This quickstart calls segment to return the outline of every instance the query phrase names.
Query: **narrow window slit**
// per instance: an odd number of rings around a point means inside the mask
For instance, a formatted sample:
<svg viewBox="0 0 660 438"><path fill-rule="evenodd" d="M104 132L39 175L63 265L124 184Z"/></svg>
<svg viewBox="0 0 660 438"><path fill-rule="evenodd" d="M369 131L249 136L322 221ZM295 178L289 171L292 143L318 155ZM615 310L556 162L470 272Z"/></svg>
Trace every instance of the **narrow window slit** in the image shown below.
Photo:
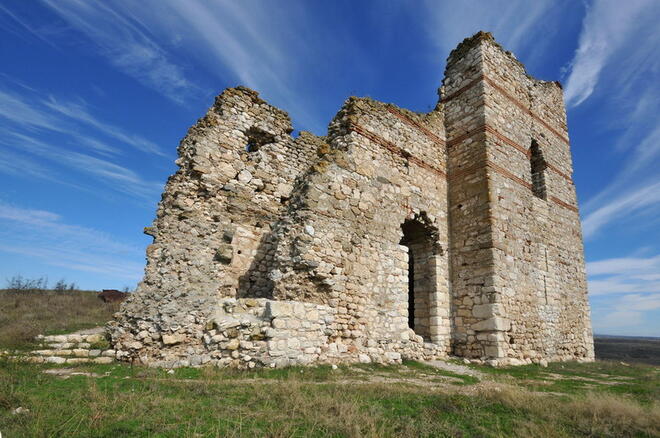
<svg viewBox="0 0 660 438"><path fill-rule="evenodd" d="M545 177L545 172L547 165L542 152L536 140L532 140L530 148L530 165L531 171L532 191L535 196L541 199L547 200Z"/></svg>

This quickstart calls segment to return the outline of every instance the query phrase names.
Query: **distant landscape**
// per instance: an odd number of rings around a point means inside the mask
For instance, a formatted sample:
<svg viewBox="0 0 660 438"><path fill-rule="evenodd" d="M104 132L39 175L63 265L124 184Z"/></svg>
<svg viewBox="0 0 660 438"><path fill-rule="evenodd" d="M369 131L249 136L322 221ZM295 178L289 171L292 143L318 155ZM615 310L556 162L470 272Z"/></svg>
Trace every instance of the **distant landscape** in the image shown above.
<svg viewBox="0 0 660 438"><path fill-rule="evenodd" d="M594 335L595 352L597 359L606 360L617 360L627 362L644 363L654 365L660 365L660 338L654 337L608 336L610 335Z"/></svg>

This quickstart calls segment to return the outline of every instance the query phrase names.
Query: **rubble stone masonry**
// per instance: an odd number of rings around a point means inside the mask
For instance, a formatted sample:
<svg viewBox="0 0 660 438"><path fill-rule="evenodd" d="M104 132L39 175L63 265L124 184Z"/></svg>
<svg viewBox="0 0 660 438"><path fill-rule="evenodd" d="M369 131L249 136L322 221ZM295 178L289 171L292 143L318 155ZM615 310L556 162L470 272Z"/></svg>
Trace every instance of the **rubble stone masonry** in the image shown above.
<svg viewBox="0 0 660 438"><path fill-rule="evenodd" d="M481 32L465 40L450 54L437 108L424 115L366 98L349 98L329 126L326 138L303 132L294 139L289 115L260 99L257 92L241 87L224 90L204 117L191 128L179 147L178 170L168 181L153 225L144 230L155 239L148 249L145 278L108 326L117 358L168 367L209 364L245 368L296 364L358 362L396 363L405 358L424 360L454 355L498 365L570 360L594 360L582 241L561 86L557 83L534 80L512 54L504 51L488 33Z"/></svg>

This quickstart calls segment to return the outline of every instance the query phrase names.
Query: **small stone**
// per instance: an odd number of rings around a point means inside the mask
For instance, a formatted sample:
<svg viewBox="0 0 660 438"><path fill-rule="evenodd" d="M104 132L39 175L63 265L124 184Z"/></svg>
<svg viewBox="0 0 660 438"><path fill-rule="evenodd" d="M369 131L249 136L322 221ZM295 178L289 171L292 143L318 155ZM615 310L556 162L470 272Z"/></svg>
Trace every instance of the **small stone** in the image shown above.
<svg viewBox="0 0 660 438"><path fill-rule="evenodd" d="M30 412L31 411L27 408L22 407L18 407L12 410L12 414L16 415L21 414L25 414Z"/></svg>
<svg viewBox="0 0 660 438"><path fill-rule="evenodd" d="M364 354L360 354L358 357L360 363L369 363L371 362L371 358L368 355Z"/></svg>
<svg viewBox="0 0 660 438"><path fill-rule="evenodd" d="M185 339L185 335L181 334L177 334L167 335L166 334L162 336L162 340L165 345L174 345L183 342Z"/></svg>
<svg viewBox="0 0 660 438"><path fill-rule="evenodd" d="M243 183L249 183L252 179L252 175L249 171L245 170L242 170L238 175L238 180Z"/></svg>
<svg viewBox="0 0 660 438"><path fill-rule="evenodd" d="M237 339L231 339L226 345L224 348L228 350L236 350L238 349L240 345L240 341Z"/></svg>

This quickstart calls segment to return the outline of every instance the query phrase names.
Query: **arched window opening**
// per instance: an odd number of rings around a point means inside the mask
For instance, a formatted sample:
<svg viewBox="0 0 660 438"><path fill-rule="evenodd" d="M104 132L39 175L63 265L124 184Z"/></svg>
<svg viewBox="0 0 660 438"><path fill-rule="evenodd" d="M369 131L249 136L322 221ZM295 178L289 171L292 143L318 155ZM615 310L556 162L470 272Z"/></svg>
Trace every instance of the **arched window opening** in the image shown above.
<svg viewBox="0 0 660 438"><path fill-rule="evenodd" d="M531 170L532 192L538 198L546 200L547 198L545 179L545 169L547 168L547 164L543 156L543 154L536 140L532 140L530 148L530 164Z"/></svg>
<svg viewBox="0 0 660 438"><path fill-rule="evenodd" d="M271 134L259 128L255 127L250 127L245 133L247 138L247 142L245 146L245 150L250 153L258 151L262 146L271 143L275 142L275 137Z"/></svg>
<svg viewBox="0 0 660 438"><path fill-rule="evenodd" d="M400 244L408 247L408 326L427 340L431 338L430 321L431 315L432 295L435 291L435 248L436 234L433 228L416 219L405 221L402 225L403 237Z"/></svg>

